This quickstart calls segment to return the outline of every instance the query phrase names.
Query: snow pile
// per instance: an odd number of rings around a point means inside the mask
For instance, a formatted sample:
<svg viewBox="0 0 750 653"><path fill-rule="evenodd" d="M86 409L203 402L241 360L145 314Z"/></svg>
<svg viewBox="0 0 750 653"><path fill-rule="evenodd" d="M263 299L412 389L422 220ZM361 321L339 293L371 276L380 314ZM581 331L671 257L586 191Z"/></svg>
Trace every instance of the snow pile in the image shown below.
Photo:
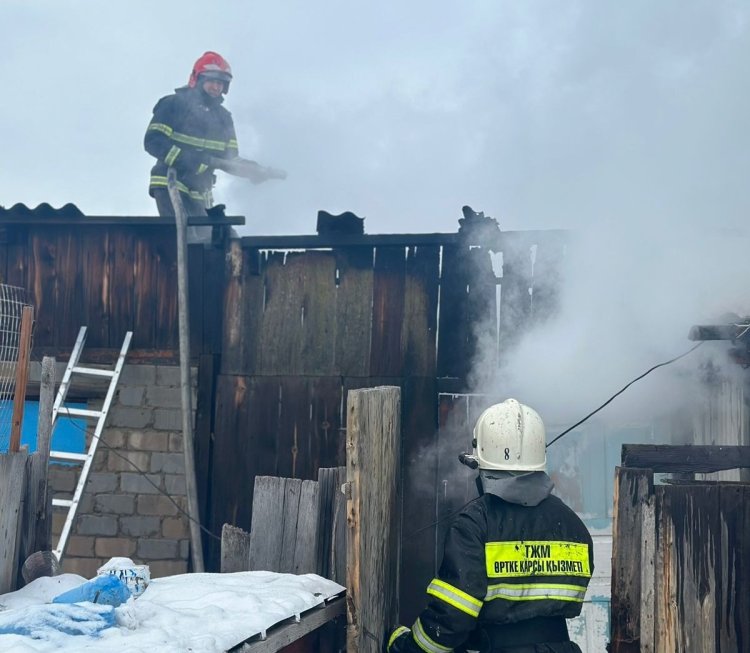
<svg viewBox="0 0 750 653"><path fill-rule="evenodd" d="M18 592L0 596L0 627L27 625L26 634L0 634L0 650L9 653L28 653L40 651L59 651L71 653L82 650L97 652L124 650L129 652L160 653L210 653L224 651L290 617L298 617L303 612L344 591L342 586L314 574L296 575L258 571L227 574L188 574L152 580L144 594L114 609L89 603L44 605L60 592L80 584L86 580L74 575L38 579ZM107 611L111 611L116 625L99 631L93 626L101 626L100 620L108 618ZM83 634L71 634L76 627Z"/></svg>
<svg viewBox="0 0 750 653"><path fill-rule="evenodd" d="M43 604L0 613L0 641L6 636L22 636L45 641L56 640L58 634L76 636L98 637L103 630L115 624L114 607L107 605L99 605L91 603L79 603L77 604Z"/></svg>

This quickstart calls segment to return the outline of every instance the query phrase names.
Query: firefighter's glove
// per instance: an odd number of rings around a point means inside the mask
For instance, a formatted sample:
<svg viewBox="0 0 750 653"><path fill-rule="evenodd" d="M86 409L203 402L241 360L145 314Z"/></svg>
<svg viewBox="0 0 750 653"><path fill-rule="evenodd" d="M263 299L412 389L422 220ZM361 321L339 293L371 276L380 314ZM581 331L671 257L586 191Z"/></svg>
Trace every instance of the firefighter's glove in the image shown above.
<svg viewBox="0 0 750 653"><path fill-rule="evenodd" d="M413 639L409 628L402 626L398 626L389 637L386 649L386 653L407 653L413 650L411 644L413 644Z"/></svg>

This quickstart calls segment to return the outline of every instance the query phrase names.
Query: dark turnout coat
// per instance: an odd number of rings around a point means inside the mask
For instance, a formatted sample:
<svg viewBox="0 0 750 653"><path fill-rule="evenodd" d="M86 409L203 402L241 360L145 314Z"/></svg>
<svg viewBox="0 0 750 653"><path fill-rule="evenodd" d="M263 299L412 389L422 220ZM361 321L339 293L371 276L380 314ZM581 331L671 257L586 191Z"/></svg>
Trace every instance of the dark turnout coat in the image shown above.
<svg viewBox="0 0 750 653"><path fill-rule="evenodd" d="M496 651L506 650L503 642L508 641L507 651L528 642L533 645L514 649L528 651L577 651L577 647L568 641L564 620L580 615L586 590L594 568L592 539L581 519L557 497L550 495L536 506L524 506L508 502L491 494L484 494L466 507L455 520L446 535L443 560L438 574L427 587L428 603L411 629L411 636L399 636L398 632L391 637L391 653L445 653L459 647ZM534 648L536 642L562 642L556 646L549 644ZM521 632L517 626L528 624L527 632Z"/></svg>
<svg viewBox="0 0 750 653"><path fill-rule="evenodd" d="M211 191L214 181L214 172L210 164L210 157L232 158L238 156L238 147L231 113L221 106L221 98L211 98L198 87L192 88L177 88L174 94L161 98L156 105L145 135L144 144L146 151L158 160L151 170L150 193L159 188L166 188L168 167L174 167L177 173L179 190L205 206L211 206Z"/></svg>

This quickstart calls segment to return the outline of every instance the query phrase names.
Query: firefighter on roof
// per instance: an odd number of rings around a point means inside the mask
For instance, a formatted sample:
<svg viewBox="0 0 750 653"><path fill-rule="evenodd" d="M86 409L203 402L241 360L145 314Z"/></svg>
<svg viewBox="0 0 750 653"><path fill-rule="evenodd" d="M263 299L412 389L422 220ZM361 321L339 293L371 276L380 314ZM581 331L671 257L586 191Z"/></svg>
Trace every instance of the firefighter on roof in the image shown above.
<svg viewBox="0 0 750 653"><path fill-rule="evenodd" d="M484 411L476 423L473 435L473 454L461 454L461 462L479 470L480 497L463 508L446 534L443 559L437 577L427 586L427 606L410 629L400 625L388 639L388 653L447 653L454 650L493 653L580 653L579 647L569 640L566 620L579 615L594 565L592 538L580 518L558 498L551 495L553 484L546 472L545 431L541 417L532 409L511 398Z"/></svg>
<svg viewBox="0 0 750 653"><path fill-rule="evenodd" d="M174 216L174 210L167 189L167 170L172 166L177 174L177 184L186 214L190 216L206 216L206 210L213 206L212 189L215 179L214 170L218 168L235 175L245 177L256 183L273 178L285 178L285 172L264 167L238 156L238 145L231 113L222 106L223 97L228 91L233 77L229 63L218 53L209 51L198 58L192 69L187 86L176 89L174 94L161 98L156 105L145 135L144 144L146 151L158 160L151 170L149 193L155 199L160 216Z"/></svg>

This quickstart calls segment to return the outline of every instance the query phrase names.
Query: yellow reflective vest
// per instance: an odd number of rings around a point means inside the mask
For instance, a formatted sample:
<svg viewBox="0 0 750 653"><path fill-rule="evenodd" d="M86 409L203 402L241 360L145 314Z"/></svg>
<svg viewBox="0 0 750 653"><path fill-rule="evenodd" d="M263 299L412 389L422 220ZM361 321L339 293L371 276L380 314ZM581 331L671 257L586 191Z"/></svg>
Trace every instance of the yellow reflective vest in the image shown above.
<svg viewBox="0 0 750 653"><path fill-rule="evenodd" d="M467 506L454 521L446 535L443 560L437 577L427 587L428 603L411 629L414 646L408 648L429 653L447 653L462 644L475 630L540 617L572 618L580 614L586 590L594 568L592 538L580 518L557 497L550 496L536 506L526 507L507 502L492 494L485 494Z"/></svg>
<svg viewBox="0 0 750 653"><path fill-rule="evenodd" d="M174 94L161 98L154 108L152 117L143 140L146 151L158 160L152 169L149 190L166 186L168 166L174 167L177 173L179 190L193 199L210 205L210 197L214 179L213 171L209 162L211 157L230 158L238 156L238 146L231 113L221 106L221 98L211 99L199 88L182 87L176 90Z"/></svg>

